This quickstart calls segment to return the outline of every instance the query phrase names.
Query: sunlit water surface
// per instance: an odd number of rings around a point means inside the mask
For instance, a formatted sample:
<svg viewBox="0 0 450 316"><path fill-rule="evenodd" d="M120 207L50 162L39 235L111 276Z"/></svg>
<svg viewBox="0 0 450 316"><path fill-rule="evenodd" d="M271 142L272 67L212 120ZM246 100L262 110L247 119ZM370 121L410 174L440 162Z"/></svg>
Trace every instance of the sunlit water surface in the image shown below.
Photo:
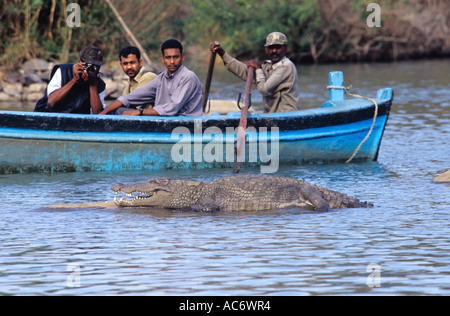
<svg viewBox="0 0 450 316"><path fill-rule="evenodd" d="M300 81L304 108L318 106L327 96L326 86L328 71L344 70L345 85L353 85L353 92L372 97L377 89L391 86L395 92L394 104L381 147L379 160L374 163L284 166L278 173L344 192L375 204L374 208L337 210L322 214L296 209L243 213L179 213L163 210L152 211L141 209L46 209L47 205L112 200L113 194L109 187L116 182L130 183L157 176L166 176L207 181L231 174L231 170L164 170L152 172L35 174L0 175L2 193L0 217L0 295L321 295L367 295L450 294L450 184L435 184L432 179L450 167L449 149L450 123L448 61L424 61L381 64L299 66ZM217 65L210 97L234 99L244 89L244 84ZM261 101L259 93L255 90L253 98L257 108ZM242 169L241 174L256 173L260 169Z"/></svg>

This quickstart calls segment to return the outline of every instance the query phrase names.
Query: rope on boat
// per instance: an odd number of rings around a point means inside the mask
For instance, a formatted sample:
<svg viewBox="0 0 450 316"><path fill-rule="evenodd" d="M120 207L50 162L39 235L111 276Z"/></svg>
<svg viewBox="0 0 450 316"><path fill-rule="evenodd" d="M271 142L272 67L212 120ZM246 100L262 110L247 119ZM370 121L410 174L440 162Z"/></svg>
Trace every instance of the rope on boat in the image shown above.
<svg viewBox="0 0 450 316"><path fill-rule="evenodd" d="M368 100L374 104L375 108L373 121L370 129L368 133L361 143L358 146L352 155L345 163L350 163L359 151L362 146L367 140L370 136L374 128L378 114L378 106L377 102L373 99L368 97L360 96L362 95L353 94L349 92L349 89L351 89L351 86L347 87L341 86L327 86L327 89L339 89L344 90L345 93L350 96L357 98L365 99Z"/></svg>

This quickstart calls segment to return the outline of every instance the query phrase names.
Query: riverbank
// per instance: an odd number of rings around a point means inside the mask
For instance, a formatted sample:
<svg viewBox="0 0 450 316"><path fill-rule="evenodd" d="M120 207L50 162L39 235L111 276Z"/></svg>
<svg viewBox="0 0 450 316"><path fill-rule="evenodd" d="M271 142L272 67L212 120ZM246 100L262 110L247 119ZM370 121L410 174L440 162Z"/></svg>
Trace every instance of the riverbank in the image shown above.
<svg viewBox="0 0 450 316"><path fill-rule="evenodd" d="M296 64L307 63L369 61L393 61L415 58L450 57L450 13L447 0L407 0L403 1L385 0L381 1L315 0L250 1L218 0L204 1L186 0L169 2L161 0L154 0L150 7L146 1L129 0L114 0L114 5L129 28L151 59L158 61L160 45L169 38L178 38L187 47L208 48L211 41L216 40L233 56L241 58L265 58L264 44L267 34L274 31L286 33L289 43L290 57ZM79 12L72 12L69 17L79 14L79 27L74 27L68 16L67 2L17 1L5 0L0 14L2 18L0 24L0 66L10 72L18 71L23 63L36 58L71 63L85 46L94 44L104 50L106 61L117 60L117 53L122 47L130 44L122 26L105 1L80 1Z"/></svg>

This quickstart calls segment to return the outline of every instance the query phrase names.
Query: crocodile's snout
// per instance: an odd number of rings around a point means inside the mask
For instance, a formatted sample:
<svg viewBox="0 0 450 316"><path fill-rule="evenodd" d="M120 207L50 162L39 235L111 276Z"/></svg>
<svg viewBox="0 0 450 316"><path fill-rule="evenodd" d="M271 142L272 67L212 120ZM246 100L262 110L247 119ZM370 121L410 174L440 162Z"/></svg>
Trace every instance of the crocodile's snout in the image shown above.
<svg viewBox="0 0 450 316"><path fill-rule="evenodd" d="M118 184L114 184L111 188L112 191L116 193L117 193L122 189L120 188L124 187L124 184L120 183L116 183Z"/></svg>

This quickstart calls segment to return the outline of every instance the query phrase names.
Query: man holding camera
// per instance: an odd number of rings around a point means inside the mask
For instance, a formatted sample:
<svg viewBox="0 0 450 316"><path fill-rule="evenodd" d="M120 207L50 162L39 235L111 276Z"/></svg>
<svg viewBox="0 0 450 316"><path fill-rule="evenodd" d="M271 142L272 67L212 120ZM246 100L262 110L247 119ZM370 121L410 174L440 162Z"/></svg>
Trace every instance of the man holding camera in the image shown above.
<svg viewBox="0 0 450 316"><path fill-rule="evenodd" d="M80 60L77 64L65 64L57 65L53 68L51 78L46 90L46 94L38 101L34 110L36 112L57 112L61 113L96 114L100 113L105 107L104 101L106 85L102 79L98 77L99 70L103 63L103 53L101 49L93 46L87 46L83 51Z"/></svg>

